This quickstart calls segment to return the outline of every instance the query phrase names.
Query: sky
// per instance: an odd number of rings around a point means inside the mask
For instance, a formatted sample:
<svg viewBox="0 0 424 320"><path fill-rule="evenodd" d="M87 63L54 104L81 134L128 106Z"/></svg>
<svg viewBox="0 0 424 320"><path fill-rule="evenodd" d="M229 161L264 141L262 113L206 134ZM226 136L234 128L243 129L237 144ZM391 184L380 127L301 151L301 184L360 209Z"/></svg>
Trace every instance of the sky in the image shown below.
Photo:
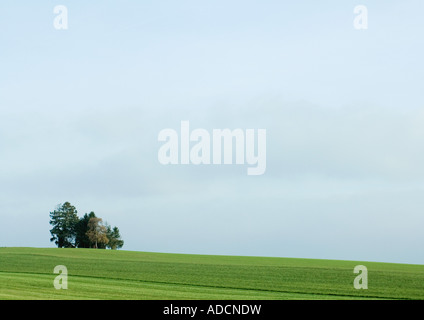
<svg viewBox="0 0 424 320"><path fill-rule="evenodd" d="M423 2L419 0L393 1L184 1L8 1L0 2L0 246L55 247L50 240L49 213L59 204L68 201L77 208L79 216L92 211L113 226L118 226L127 250L183 253L290 257L424 264L424 166L424 99L422 85L424 81ZM190 129L266 129L266 173L252 177L246 174L248 165L162 165L158 160L158 134L162 129L171 128L179 132L181 121L190 121ZM364 4L368 10L368 28L360 30L354 28L354 7ZM68 11L68 30L54 28L55 5L65 5Z"/></svg>

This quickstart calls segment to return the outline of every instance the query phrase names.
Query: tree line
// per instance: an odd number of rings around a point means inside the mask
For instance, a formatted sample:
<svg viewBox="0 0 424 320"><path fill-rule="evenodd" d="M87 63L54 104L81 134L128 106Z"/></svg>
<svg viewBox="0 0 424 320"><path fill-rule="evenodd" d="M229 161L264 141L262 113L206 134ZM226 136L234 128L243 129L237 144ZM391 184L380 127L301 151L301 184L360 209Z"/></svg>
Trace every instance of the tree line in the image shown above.
<svg viewBox="0 0 424 320"><path fill-rule="evenodd" d="M54 241L59 248L83 248L118 249L123 247L124 242L121 238L119 230L116 226L112 228L107 222L103 222L102 218L97 217L94 212L86 213L79 219L76 208L68 202L58 205L54 211L50 212L50 223L53 227L50 231L52 237L49 241Z"/></svg>

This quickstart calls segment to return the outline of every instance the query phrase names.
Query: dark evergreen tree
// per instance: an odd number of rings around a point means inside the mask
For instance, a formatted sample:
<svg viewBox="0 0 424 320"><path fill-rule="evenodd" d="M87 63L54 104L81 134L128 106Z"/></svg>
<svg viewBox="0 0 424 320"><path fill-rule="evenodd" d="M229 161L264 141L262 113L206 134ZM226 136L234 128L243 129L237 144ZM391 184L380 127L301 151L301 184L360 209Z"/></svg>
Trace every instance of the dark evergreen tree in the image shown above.
<svg viewBox="0 0 424 320"><path fill-rule="evenodd" d="M119 230L116 226L112 229L111 229L110 225L107 225L107 236L109 240L108 244L107 242L107 247L114 250L117 249L122 248L124 244L124 242L121 238L121 236Z"/></svg>
<svg viewBox="0 0 424 320"><path fill-rule="evenodd" d="M87 235L88 227L88 223L91 218L95 218L96 216L94 212L90 212L89 214L85 213L83 217L79 219L79 220L76 226L76 238L75 243L76 247L81 248L90 248L90 241Z"/></svg>
<svg viewBox="0 0 424 320"><path fill-rule="evenodd" d="M50 223L53 227L50 231L52 237L49 241L54 241L56 245L60 248L65 247L75 247L76 230L76 226L79 220L77 214L77 209L68 202L66 202L61 205L59 204L54 212L50 212Z"/></svg>

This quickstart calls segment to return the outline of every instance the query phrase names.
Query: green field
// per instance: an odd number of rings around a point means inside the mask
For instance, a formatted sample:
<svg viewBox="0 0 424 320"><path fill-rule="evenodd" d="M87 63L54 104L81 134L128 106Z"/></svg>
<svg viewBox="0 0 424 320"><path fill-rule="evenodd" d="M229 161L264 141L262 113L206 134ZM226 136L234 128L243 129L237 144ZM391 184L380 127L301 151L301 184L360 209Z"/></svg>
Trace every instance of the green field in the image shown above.
<svg viewBox="0 0 424 320"><path fill-rule="evenodd" d="M128 300L143 299L206 299L211 300L298 299L424 299L424 265L415 265L352 261L258 257L173 254L140 252L115 250L34 248L0 248L0 299L124 299ZM357 275L353 273L354 266L362 264L368 268L368 289L355 290L352 283ZM66 265L68 272L68 290L58 290L54 288L53 281L57 275L53 273L55 265Z"/></svg>

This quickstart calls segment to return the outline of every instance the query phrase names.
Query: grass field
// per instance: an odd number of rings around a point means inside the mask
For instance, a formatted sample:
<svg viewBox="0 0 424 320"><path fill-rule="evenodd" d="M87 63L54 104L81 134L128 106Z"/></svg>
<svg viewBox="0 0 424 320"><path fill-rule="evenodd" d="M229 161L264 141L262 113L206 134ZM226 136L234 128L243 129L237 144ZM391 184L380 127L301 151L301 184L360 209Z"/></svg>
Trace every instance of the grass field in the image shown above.
<svg viewBox="0 0 424 320"><path fill-rule="evenodd" d="M424 299L424 265L414 265L353 261L231 256L192 255L139 252L115 250L38 248L0 248L0 299L124 299L128 300L143 299L206 299L211 300L298 299ZM68 272L68 290L55 290L53 283L56 276L53 272L55 265L66 265ZM353 273L354 267L360 264L368 268L368 289L355 290L352 283L357 275Z"/></svg>

